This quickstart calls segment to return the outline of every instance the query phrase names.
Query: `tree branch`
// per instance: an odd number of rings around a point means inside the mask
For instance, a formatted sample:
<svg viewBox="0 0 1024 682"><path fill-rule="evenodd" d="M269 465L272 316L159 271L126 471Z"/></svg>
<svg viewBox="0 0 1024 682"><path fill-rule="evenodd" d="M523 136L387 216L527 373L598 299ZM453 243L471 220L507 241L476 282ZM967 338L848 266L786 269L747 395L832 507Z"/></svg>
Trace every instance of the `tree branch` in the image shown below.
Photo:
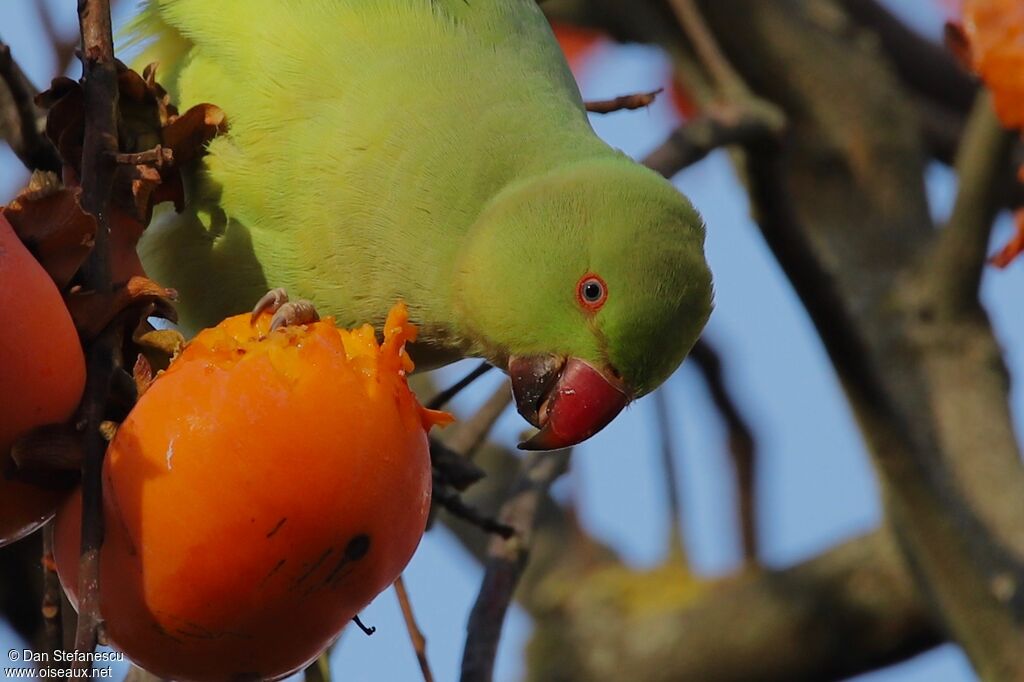
<svg viewBox="0 0 1024 682"><path fill-rule="evenodd" d="M589 113L607 114L625 110L630 111L648 107L653 103L658 95L663 92L664 88L660 88L656 90L644 93L639 93L620 96L607 100L585 101L585 108Z"/></svg>
<svg viewBox="0 0 1024 682"><path fill-rule="evenodd" d="M60 173L62 163L56 149L43 132L45 127L45 113L35 105L34 99L38 92L13 58L9 46L0 41L0 137L6 141L28 170L46 170Z"/></svg>
<svg viewBox="0 0 1024 682"><path fill-rule="evenodd" d="M957 196L949 222L935 246L929 265L934 285L942 290L939 299L945 307L968 307L976 305L978 288L985 263L992 226L1000 206L1002 180L1009 165L1011 151L1016 139L1015 134L1003 128L995 114L990 95L987 90L981 90L973 109L956 158L958 185Z"/></svg>
<svg viewBox="0 0 1024 682"><path fill-rule="evenodd" d="M43 594L41 609L44 625L44 635L45 651L57 651L63 647L63 633L61 613L62 590L57 572L53 554L54 530L54 523L51 519L43 528L43 551L41 563L43 574Z"/></svg>
<svg viewBox="0 0 1024 682"><path fill-rule="evenodd" d="M560 585L567 595L556 611L563 620L553 620L537 635L554 639L543 644L534 639L530 651L535 666L530 680L570 679L557 674L571 670L571 680L641 679L647 682L673 682L679 680L713 680L723 682L842 679L907 658L942 641L942 634L932 623L928 609L919 599L913 582L900 564L899 552L888 535L878 532L846 543L804 563L782 570L745 573L737 578L706 586L683 598L677 589L656 582L653 573L644 587L655 592L643 602L632 605L636 592L615 586L613 573L603 578Z"/></svg>
<svg viewBox="0 0 1024 682"><path fill-rule="evenodd" d="M724 423L728 434L728 445L736 476L740 526L741 545L745 561L748 567L756 565L758 561L758 554L756 477L757 455L753 433L729 393L723 373L721 360L718 353L705 338L701 338L694 347L689 356L705 381L713 403Z"/></svg>
<svg viewBox="0 0 1024 682"><path fill-rule="evenodd" d="M79 0L78 9L82 43L85 128L81 168L82 208L96 217L98 225L93 248L83 270L86 288L101 294L112 291L110 262L108 209L116 164L115 155L119 152L117 129L118 85L113 49L109 0ZM111 378L119 365L123 323L116 319L88 350L87 379L81 414L85 425L86 452L82 480L83 495L81 564L79 570L79 620L75 644L76 650L90 652L96 647L101 618L99 604L99 554L103 539L102 490L102 467L107 445L99 430L110 390ZM91 661L74 662L75 669L90 669Z"/></svg>
<svg viewBox="0 0 1024 682"><path fill-rule="evenodd" d="M669 179L682 170L701 160L713 151L722 147L739 144L746 144L778 135L784 126L784 119L771 110L743 105L734 106L724 105L714 107L678 128L658 147L643 160L644 164Z"/></svg>
<svg viewBox="0 0 1024 682"><path fill-rule="evenodd" d="M489 549L482 586L469 618L467 629L468 634L463 657L461 677L462 682L486 682L492 679L494 662L506 612L528 559L536 515L540 501L552 483L569 467L570 450L550 452L531 452L525 459L521 474L502 510L500 519L515 529L517 534L507 539L493 539Z"/></svg>
<svg viewBox="0 0 1024 682"><path fill-rule="evenodd" d="M434 677L430 667L426 652L426 639L416 621L409 596L405 586L403 577L399 576L394 585L395 591L412 644L425 682L433 682Z"/></svg>
<svg viewBox="0 0 1024 682"><path fill-rule="evenodd" d="M841 4L853 19L876 34L901 79L916 92L964 116L971 107L979 84L956 60L948 51L941 46L923 37L908 27L897 17L875 0L840 0Z"/></svg>
<svg viewBox="0 0 1024 682"><path fill-rule="evenodd" d="M678 457L676 444L672 431L673 420L666 392L663 388L654 392L653 399L661 444L660 448L662 475L664 479L669 512L669 540L670 554L685 560L685 545L682 524L682 505L681 505L676 462Z"/></svg>

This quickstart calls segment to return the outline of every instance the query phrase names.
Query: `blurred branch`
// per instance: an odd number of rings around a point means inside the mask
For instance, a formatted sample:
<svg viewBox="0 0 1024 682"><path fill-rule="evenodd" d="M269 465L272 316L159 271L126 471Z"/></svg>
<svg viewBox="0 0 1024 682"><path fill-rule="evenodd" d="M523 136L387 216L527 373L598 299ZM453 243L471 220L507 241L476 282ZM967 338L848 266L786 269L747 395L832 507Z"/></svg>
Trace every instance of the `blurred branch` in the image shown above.
<svg viewBox="0 0 1024 682"><path fill-rule="evenodd" d="M644 164L669 179L685 168L701 160L713 151L724 146L749 143L778 134L784 126L784 120L769 110L741 105L737 106L722 105L713 107L693 120L683 124L643 160Z"/></svg>
<svg viewBox="0 0 1024 682"><path fill-rule="evenodd" d="M792 568L765 572L757 570L692 588L681 586L676 572L663 583L624 565L612 551L587 536L568 511L543 494L538 497L537 521L530 548L530 557L514 595L535 619L535 632L529 648L528 681L570 679L584 682L611 679L675 680L684 679L747 680L834 679L872 670L920 653L944 640L927 603L920 597L889 533L880 531L845 544ZM521 471L516 455L489 444L481 451L480 462L490 474L471 490L472 499L488 512ZM452 531L478 561L489 562L489 549L478 534L460 524L449 524Z"/></svg>
<svg viewBox="0 0 1024 682"><path fill-rule="evenodd" d="M562 585L566 601L545 615L549 622L537 636L554 639L530 645L533 664L529 680L566 679L580 680L641 679L647 682L674 682L678 680L713 680L720 682L842 679L905 659L941 642L942 635L903 567L892 539L881 531L846 543L793 568L763 572L747 572L736 578L707 585L704 590L683 599L674 598L670 587L647 597L647 606L629 606L631 591L611 594L605 580L578 580L572 585ZM557 675L571 669L571 677Z"/></svg>
<svg viewBox="0 0 1024 682"><path fill-rule="evenodd" d="M701 374L708 388L713 403L724 423L728 434L728 445L736 476L742 549L744 558L748 567L758 564L758 554L756 478L757 454L753 434L732 398L726 385L719 353L702 337L691 352L689 357Z"/></svg>
<svg viewBox="0 0 1024 682"><path fill-rule="evenodd" d="M662 475L665 482L669 512L670 530L669 540L670 554L671 558L680 557L685 562L685 545L682 524L682 508L678 483L677 460L677 450L672 428L673 422L666 391L664 387L652 394L658 425L662 471Z"/></svg>
<svg viewBox="0 0 1024 682"><path fill-rule="evenodd" d="M700 0L701 14L723 53L753 92L784 109L788 123L785 139L749 145L741 166L748 178L754 212L765 237L810 314L841 379L870 448L883 485L887 513L908 563L945 627L961 642L983 679L1016 679L1024 676L1024 518L1020 513L1024 474L1008 407L1006 370L985 314L977 300L953 315L921 265L931 254L938 233L931 222L923 180L926 160L914 103L876 43L849 29L837 0ZM685 61L687 38L656 27L640 27L609 0L563 1L550 7L632 40L661 43L675 62ZM635 12L653 15L662 2L637 0Z"/></svg>
<svg viewBox="0 0 1024 682"><path fill-rule="evenodd" d="M492 369L491 365L486 362L481 362L478 366L471 371L464 377L448 388L440 392L428 401L425 406L429 409L442 409L446 404L478 378Z"/></svg>
<svg viewBox="0 0 1024 682"><path fill-rule="evenodd" d="M35 5L40 23L52 47L56 74L63 74L68 70L75 56L80 43L79 37L75 32L68 35L61 35L56 25L47 2L37 2ZM115 0L112 4L117 4Z"/></svg>
<svg viewBox="0 0 1024 682"><path fill-rule="evenodd" d="M648 107L653 103L658 95L663 92L664 88L659 88L651 92L625 95L608 100L585 101L585 108L589 113L607 114L625 110L635 110Z"/></svg>
<svg viewBox="0 0 1024 682"><path fill-rule="evenodd" d="M488 552L483 582L475 604L471 612L467 629L468 634L463 657L461 677L462 682L486 682L492 679L494 662L506 612L528 559L536 515L541 499L553 482L567 470L571 451L564 450L552 452L532 452L525 458L521 473L501 511L500 519L515 529L515 535L505 539L493 539Z"/></svg>
<svg viewBox="0 0 1024 682"><path fill-rule="evenodd" d="M426 652L426 639L416 621L409 596L405 586L403 577L399 576L394 585L395 591L412 644L425 682L433 682L434 678L429 663Z"/></svg>
<svg viewBox="0 0 1024 682"><path fill-rule="evenodd" d="M0 41L0 138L6 141L19 159L30 170L47 170L60 173L62 163L55 147L44 134L45 124L45 112L35 105L34 99L38 92L13 58L9 46Z"/></svg>
<svg viewBox="0 0 1024 682"><path fill-rule="evenodd" d="M54 521L50 520L43 528L43 550L41 560L41 564L43 575L43 594L41 602L41 609L44 625L44 651L56 651L63 648L63 636L61 606L63 592L57 572L53 554L54 536Z"/></svg>
<svg viewBox="0 0 1024 682"><path fill-rule="evenodd" d="M882 477L887 511L909 561L948 627L963 645L983 678L1012 679L1024 675L1024 603L993 586L1024 583L1024 520L1019 513L1024 476L1007 408L1005 371L994 338L977 300L959 318L943 315L950 302L919 282L914 272L935 241L923 186L923 155L915 143L913 110L886 66L869 47L853 43L846 33L813 20L806 2L791 3L785 12L775 3L723 0L704 5L739 67L764 95L784 102L793 125L784 147L750 147L746 162L753 205L764 234L811 315L847 391ZM750 22L734 22L737 15L750 16Z"/></svg>
<svg viewBox="0 0 1024 682"><path fill-rule="evenodd" d="M976 304L978 287L986 260L991 229L1000 206L1000 183L1009 164L1011 151L1017 135L1003 128L995 113L990 95L987 90L980 90L958 152L955 165L959 181L955 204L949 222L938 241L929 263L934 285L942 290L940 297L944 307L969 307Z"/></svg>
<svg viewBox="0 0 1024 682"><path fill-rule="evenodd" d="M457 422L447 429L444 435L444 442L451 451L459 454L463 458L472 459L476 451L485 440L496 422L505 411L511 401L512 394L507 380L503 380L490 396L477 410L471 417L461 422Z"/></svg>
<svg viewBox="0 0 1024 682"><path fill-rule="evenodd" d="M508 538L513 536L515 532L514 528L506 524L488 517L469 505L456 493L447 490L434 488L432 501L455 517L488 533L495 534L503 538Z"/></svg>
<svg viewBox="0 0 1024 682"><path fill-rule="evenodd" d="M943 46L927 39L911 29L876 0L840 0L843 7L854 20L877 35L883 48L901 79L916 92L964 116L969 111L978 88L978 83Z"/></svg>
<svg viewBox="0 0 1024 682"><path fill-rule="evenodd" d="M670 5L698 59L715 87L721 98L735 101L743 99L749 95L749 89L719 47L716 39L705 22L694 0L668 0Z"/></svg>

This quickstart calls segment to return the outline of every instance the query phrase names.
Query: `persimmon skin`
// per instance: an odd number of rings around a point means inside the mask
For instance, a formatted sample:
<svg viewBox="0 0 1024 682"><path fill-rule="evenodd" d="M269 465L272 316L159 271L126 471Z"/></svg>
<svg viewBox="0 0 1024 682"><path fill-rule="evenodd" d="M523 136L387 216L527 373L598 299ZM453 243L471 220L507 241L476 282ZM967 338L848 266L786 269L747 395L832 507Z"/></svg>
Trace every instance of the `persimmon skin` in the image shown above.
<svg viewBox="0 0 1024 682"><path fill-rule="evenodd" d="M9 222L0 214L0 546L10 543L32 532L52 517L65 492L46 489L11 479L6 475L14 468L9 453L15 441L33 428L52 423L64 422L72 416L81 398L85 381L85 362L78 335L60 293L50 277L19 240Z"/></svg>
<svg viewBox="0 0 1024 682"><path fill-rule="evenodd" d="M101 609L110 641L139 665L163 678L180 680L277 679L310 663L358 612L398 577L416 549L425 527L430 502L431 471L426 433L437 414L422 410L405 383L404 369L410 365L396 338L412 330L402 316L391 315L389 337L379 352L372 330L338 331L330 320L267 334L269 315L252 331L247 316L234 317L198 336L144 394L113 439L104 466L106 540L101 553ZM58 572L75 599L81 497L75 495L58 514L55 547Z"/></svg>

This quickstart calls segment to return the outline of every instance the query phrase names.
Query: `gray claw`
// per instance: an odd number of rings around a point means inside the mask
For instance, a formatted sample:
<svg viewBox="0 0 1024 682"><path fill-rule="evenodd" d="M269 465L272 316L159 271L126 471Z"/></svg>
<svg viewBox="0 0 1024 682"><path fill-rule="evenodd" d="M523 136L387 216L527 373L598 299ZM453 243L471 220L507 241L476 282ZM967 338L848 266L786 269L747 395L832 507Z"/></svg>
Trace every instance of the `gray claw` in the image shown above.
<svg viewBox="0 0 1024 682"><path fill-rule="evenodd" d="M275 288L264 294L255 306L252 312L250 322L254 325L262 313L267 311L277 313L289 300L286 290L283 288Z"/></svg>
<svg viewBox="0 0 1024 682"><path fill-rule="evenodd" d="M278 307L271 321L270 330L272 332L281 327L285 326L307 324L319 321L320 317L314 305L309 300L301 300L293 302L287 302Z"/></svg>

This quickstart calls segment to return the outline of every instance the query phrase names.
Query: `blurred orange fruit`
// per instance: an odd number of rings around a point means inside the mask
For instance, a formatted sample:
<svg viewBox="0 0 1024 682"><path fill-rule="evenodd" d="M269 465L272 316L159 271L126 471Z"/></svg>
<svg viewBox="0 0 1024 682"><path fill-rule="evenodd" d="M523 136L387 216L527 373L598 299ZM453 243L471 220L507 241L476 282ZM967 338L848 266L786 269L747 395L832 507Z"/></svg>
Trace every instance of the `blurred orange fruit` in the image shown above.
<svg viewBox="0 0 1024 682"><path fill-rule="evenodd" d="M15 541L36 529L52 516L64 493L41 488L11 479L15 463L10 458L10 449L16 440L35 427L65 421L72 416L80 401L85 384L85 363L78 335L59 291L49 276L20 241L7 219L0 215L0 546Z"/></svg>

